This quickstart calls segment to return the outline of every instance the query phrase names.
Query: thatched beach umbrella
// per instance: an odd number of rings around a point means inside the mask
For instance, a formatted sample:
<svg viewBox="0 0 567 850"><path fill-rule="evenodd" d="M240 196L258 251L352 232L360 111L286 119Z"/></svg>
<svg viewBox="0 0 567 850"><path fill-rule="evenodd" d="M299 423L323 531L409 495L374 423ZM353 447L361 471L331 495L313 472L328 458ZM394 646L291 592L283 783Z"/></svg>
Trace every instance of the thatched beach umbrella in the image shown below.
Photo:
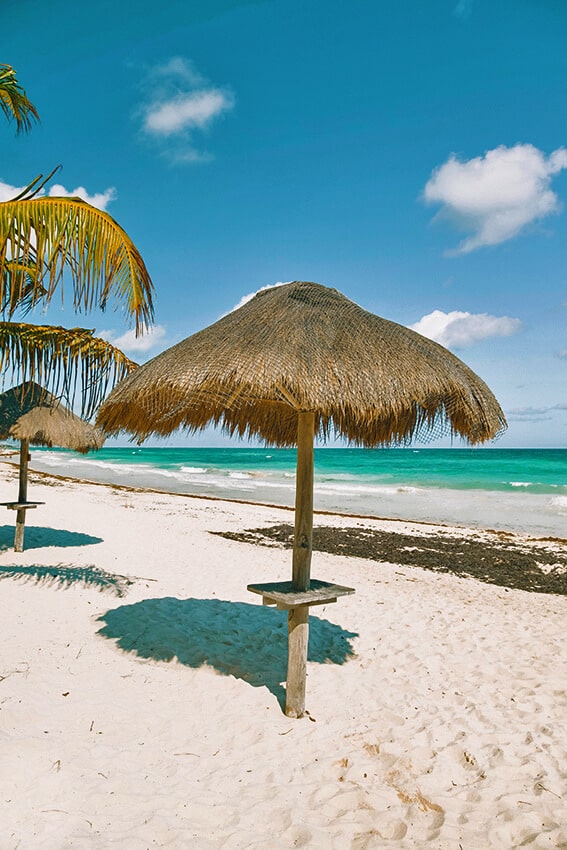
<svg viewBox="0 0 567 850"><path fill-rule="evenodd" d="M286 714L300 717L304 710L305 672L309 605L333 600L350 590L310 580L313 503L313 437L341 436L351 443L369 447L406 443L418 435L451 433L475 445L493 438L507 426L502 410L486 384L449 351L413 331L365 311L336 290L315 283L295 282L263 290L240 308L157 356L118 384L99 411L98 424L109 433L130 432L141 442L151 434L166 435L181 427L193 433L212 423L242 437L258 437L273 446L297 446L296 513L292 582L250 587L263 594L264 600L289 609L289 655Z"/></svg>
<svg viewBox="0 0 567 850"><path fill-rule="evenodd" d="M37 507L38 502L29 502L27 498L27 476L30 444L52 447L69 448L83 453L101 447L105 438L101 431L83 420L67 408L53 395L36 383L29 381L0 394L0 439L14 438L20 441L19 491L17 502L0 503L9 508L17 511L14 551L23 551L24 530L26 510Z"/></svg>

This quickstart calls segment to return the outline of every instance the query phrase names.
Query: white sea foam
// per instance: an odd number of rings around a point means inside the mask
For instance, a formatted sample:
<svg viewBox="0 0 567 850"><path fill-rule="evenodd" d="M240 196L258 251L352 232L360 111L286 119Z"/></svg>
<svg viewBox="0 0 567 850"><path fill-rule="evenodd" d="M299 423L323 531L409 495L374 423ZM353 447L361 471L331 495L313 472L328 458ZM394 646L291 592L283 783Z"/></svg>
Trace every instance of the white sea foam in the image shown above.
<svg viewBox="0 0 567 850"><path fill-rule="evenodd" d="M365 484L361 484L352 479L350 483L346 483L343 481L332 482L327 481L323 482L315 482L315 492L322 494L336 494L371 495L380 496L382 495L393 496L397 493L402 494L420 494L428 492L423 488L419 488L407 485Z"/></svg>
<svg viewBox="0 0 567 850"><path fill-rule="evenodd" d="M118 472L121 476L135 474L141 467L136 464L123 464L119 465L101 460L97 460L81 458L69 457L66 464L72 467L79 467L85 470L90 468L103 470L107 471ZM49 465L56 467L61 466L55 453L52 457L48 457L45 462ZM44 455L42 452L42 461Z"/></svg>
<svg viewBox="0 0 567 850"><path fill-rule="evenodd" d="M424 494L428 491L426 489L413 486L406 485L403 485L395 487L396 492L400 493L415 494Z"/></svg>
<svg viewBox="0 0 567 850"><path fill-rule="evenodd" d="M509 491L453 490L441 487L420 487L397 482L386 475L371 477L345 473L334 475L326 473L315 476L314 507L318 510L349 514L365 515L520 531L547 536L566 537L567 495L551 496L532 492L526 481L516 481L514 489ZM32 453L32 468L92 480L179 493L210 496L294 506L295 474L288 470L268 469L257 475L245 470L191 466L164 469L143 463L136 463L137 457L133 452L132 463L123 464L46 450Z"/></svg>
<svg viewBox="0 0 567 850"><path fill-rule="evenodd" d="M515 487L527 487L532 486L532 482L519 482L521 481L516 482L512 481L511 483L510 481L510 486Z"/></svg>

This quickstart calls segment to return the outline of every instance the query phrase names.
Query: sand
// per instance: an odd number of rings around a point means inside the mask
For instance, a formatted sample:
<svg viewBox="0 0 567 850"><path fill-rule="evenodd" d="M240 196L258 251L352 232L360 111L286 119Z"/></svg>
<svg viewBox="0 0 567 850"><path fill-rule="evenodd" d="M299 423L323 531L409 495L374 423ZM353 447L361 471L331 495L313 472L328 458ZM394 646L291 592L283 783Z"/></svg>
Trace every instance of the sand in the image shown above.
<svg viewBox="0 0 567 850"><path fill-rule="evenodd" d="M305 718L291 721L283 712L286 653L286 617L245 590L248 583L287 579L291 572L289 551L273 541L270 547L221 536L290 523L290 510L132 490L32 475L28 495L46 503L28 514L24 553L12 551L14 513L7 511L0 529L0 850L195 848L201 850L286 850L290 848L475 850L567 847L567 698L566 595L517 589L409 564L358 556L315 552L312 576L356 588L356 594L312 611ZM467 531L410 523L317 516L317 528L342 527L429 537L441 532L461 540ZM0 501L13 499L16 487L14 468L0 465Z"/></svg>

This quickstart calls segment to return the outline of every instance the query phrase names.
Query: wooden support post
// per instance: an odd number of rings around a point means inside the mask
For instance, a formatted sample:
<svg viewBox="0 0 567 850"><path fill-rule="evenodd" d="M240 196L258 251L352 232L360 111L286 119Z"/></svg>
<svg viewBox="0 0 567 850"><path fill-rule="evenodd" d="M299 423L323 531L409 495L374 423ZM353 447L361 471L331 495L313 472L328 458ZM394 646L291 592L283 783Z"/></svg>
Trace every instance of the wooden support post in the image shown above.
<svg viewBox="0 0 567 850"><path fill-rule="evenodd" d="M27 503L27 482L29 455L29 440L21 440L20 449L19 486L18 503ZM14 550L17 552L22 552L24 547L24 533L26 513L26 508L17 509L15 534L14 543Z"/></svg>
<svg viewBox="0 0 567 850"><path fill-rule="evenodd" d="M303 716L305 709L306 673L308 642L308 628L309 606L300 606L288 610L288 665L286 687L286 715L293 718L299 718Z"/></svg>
<svg viewBox="0 0 567 850"><path fill-rule="evenodd" d="M294 590L307 591L310 587L310 574L312 547L313 508L314 440L314 429L315 417L314 413L300 411L298 415L298 435L294 541L292 571L292 585ZM309 605L289 609L288 615L288 665L286 685L286 715L295 718L303 716L305 709L306 672L308 643L308 627Z"/></svg>
<svg viewBox="0 0 567 850"><path fill-rule="evenodd" d="M314 441L314 412L298 412L298 437L295 512L295 527L292 570L292 580L294 589L304 591L309 589L312 546L313 512Z"/></svg>
<svg viewBox="0 0 567 850"><path fill-rule="evenodd" d="M25 509L17 509L16 520L14 543L14 552L23 552L24 546L24 540L25 518L26 513Z"/></svg>

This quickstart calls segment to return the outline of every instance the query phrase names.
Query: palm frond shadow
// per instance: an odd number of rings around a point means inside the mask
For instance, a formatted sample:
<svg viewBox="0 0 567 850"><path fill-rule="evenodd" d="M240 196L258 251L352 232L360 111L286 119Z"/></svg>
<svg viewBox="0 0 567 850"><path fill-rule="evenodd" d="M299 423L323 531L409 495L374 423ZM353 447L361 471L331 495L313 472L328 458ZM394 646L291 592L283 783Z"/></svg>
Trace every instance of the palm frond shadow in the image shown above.
<svg viewBox="0 0 567 850"><path fill-rule="evenodd" d="M181 664L194 668L209 666L221 673L241 679L255 687L266 687L275 696L283 709L285 702L285 690L282 685L287 673L287 616L285 612L257 605L214 599L179 599L168 597L148 599L109 610L98 619L104 624L97 634L116 641L119 648L145 659L168 661L175 659ZM319 617L310 616L308 660L312 662L342 664L354 655L350 640L358 635Z"/></svg>
<svg viewBox="0 0 567 850"><path fill-rule="evenodd" d="M85 533L53 528L25 525L25 550L47 547L70 547L88 545L93 545L104 541L102 539ZM5 551L14 548L15 525L8 525L0 527L0 551Z"/></svg>
<svg viewBox="0 0 567 850"><path fill-rule="evenodd" d="M66 588L76 584L80 584L86 587L92 587L101 591L109 591L120 597L124 596L129 586L133 584L133 580L125 576L109 573L92 565L83 567L62 565L51 566L35 565L22 566L18 565L0 566L0 580L9 578L27 581L33 581L37 584Z"/></svg>

